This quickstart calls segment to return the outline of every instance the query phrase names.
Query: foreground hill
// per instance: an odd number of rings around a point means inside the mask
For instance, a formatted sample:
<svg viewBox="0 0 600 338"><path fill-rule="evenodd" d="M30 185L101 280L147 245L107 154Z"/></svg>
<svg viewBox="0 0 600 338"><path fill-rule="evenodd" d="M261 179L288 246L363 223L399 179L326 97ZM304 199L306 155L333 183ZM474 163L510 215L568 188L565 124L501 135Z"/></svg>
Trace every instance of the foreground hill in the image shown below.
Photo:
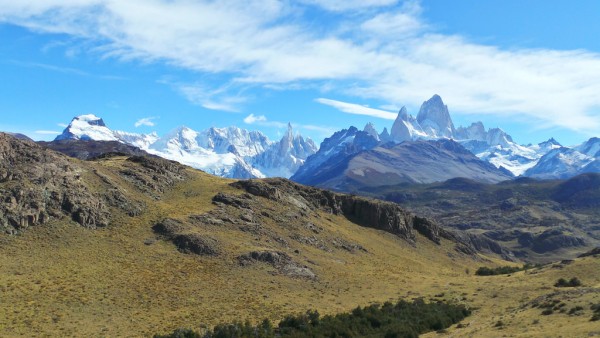
<svg viewBox="0 0 600 338"><path fill-rule="evenodd" d="M218 178L176 163L150 157L105 157L86 162L71 158L31 143L0 134L0 186L3 229L10 234L0 235L0 288L3 304L0 308L0 336L147 336L185 326L202 331L202 326L246 318L256 322L266 317L275 320L289 314L315 309L323 314L336 313L374 302L421 297L460 302L477 309L462 326L449 329L459 335L492 336L523 331L536 318L535 332L581 335L593 332L589 303L599 303L600 270L596 256L581 258L571 264L503 276L481 277L471 274L481 265L510 264L469 252L434 223L418 217L393 204L327 192L278 179L270 180L235 181ZM530 305L542 296L561 299L567 307L587 306L579 317L559 313L547 318ZM585 285L574 293L564 292L551 286L557 278L579 276ZM500 319L504 327L495 326Z"/></svg>

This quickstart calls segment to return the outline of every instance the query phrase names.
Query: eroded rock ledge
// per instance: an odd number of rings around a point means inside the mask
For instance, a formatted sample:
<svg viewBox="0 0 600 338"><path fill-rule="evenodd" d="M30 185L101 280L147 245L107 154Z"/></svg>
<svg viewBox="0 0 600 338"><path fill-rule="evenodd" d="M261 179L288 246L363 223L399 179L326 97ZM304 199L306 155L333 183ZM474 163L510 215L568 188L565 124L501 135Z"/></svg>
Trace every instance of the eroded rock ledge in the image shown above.
<svg viewBox="0 0 600 338"><path fill-rule="evenodd" d="M249 194L288 204L293 204L302 210L309 211L321 210L336 215L341 215L361 226L373 228L386 231L396 235L410 242L415 244L417 231L432 241L439 244L442 236L440 226L424 218L417 217L393 203L349 195L334 193L326 190L300 185L285 179L274 178L272 179L248 180L238 181L230 184L235 187L244 190Z"/></svg>

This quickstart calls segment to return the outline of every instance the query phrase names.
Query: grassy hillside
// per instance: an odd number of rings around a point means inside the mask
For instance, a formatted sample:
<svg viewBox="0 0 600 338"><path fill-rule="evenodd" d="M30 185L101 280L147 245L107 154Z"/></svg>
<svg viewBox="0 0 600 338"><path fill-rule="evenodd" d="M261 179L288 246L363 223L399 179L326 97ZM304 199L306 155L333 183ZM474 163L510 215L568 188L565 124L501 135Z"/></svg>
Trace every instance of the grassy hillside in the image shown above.
<svg viewBox="0 0 600 338"><path fill-rule="evenodd" d="M186 327L200 331L219 322L248 319L257 323L264 318L276 320L288 314L314 309L323 314L337 313L373 303L420 297L460 302L476 309L463 328L453 328L448 331L457 335L490 336L519 333L577 336L593 332L597 323L590 322L590 303L599 303L600 277L599 258L588 257L567 265L516 273L511 276L473 276L477 267L511 264L506 262L458 253L452 241L442 239L439 245L417 233L414 242L388 232L359 225L342 216L319 210L305 209L258 196L252 197L254 222L241 221L245 209L224 208L213 202L214 195L243 196L245 192L229 185L232 181L218 178L186 168L182 179L166 185L162 176L155 179L140 162L120 156L88 162L72 161L89 194L104 194L108 183L118 187L127 204L142 206L139 213L116 203L106 206L111 221L105 227L83 227L67 217L56 217L45 223L20 230L14 235L0 235L0 336L123 336L148 336ZM172 240L154 231L153 226L168 218L186 225L181 232L212 239L218 254L212 256L181 253ZM275 264L252 260L245 264L239 258L251 252L276 252L288 258L297 268L310 270L315 276L290 275ZM585 308L581 315L555 314L542 317L540 308L531 308L531 303L556 291L562 293L551 297L563 300L568 308L579 305ZM235 222L226 224L192 223L195 218L216 210L229 210ZM574 293L553 287L556 279L578 276L584 285ZM539 320L533 329L529 328L534 320Z"/></svg>

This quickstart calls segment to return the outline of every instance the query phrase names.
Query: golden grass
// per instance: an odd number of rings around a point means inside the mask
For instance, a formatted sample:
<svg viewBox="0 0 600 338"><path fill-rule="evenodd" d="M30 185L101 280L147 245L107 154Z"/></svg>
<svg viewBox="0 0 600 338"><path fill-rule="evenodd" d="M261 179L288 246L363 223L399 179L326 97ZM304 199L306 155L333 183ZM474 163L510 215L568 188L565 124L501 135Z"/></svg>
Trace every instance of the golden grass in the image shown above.
<svg viewBox="0 0 600 338"><path fill-rule="evenodd" d="M508 276L480 277L472 275L478 266L490 264L459 255L448 241L439 246L419 236L416 247L390 234L356 225L341 217L325 214L310 215L310 221L323 228L321 238L340 238L362 245L369 253L352 253L337 249L328 253L315 247L290 241L287 249L262 237L228 228L208 227L196 230L211 235L219 241L223 254L216 258L182 254L169 242L160 240L149 246L143 242L155 236L150 226L166 216L183 219L192 214L201 214L214 208L210 199L218 192L241 193L227 185L229 181L192 171L193 178L177 186L157 201L142 196L116 174L122 159L100 161L103 173L127 189L128 194L144 201L149 206L143 215L133 218L115 212L112 225L106 229L88 230L69 222L58 222L30 229L20 236L0 238L0 336L69 336L102 337L149 336L182 327L198 329L221 322L247 318L256 321L266 317L276 320L286 314L315 309L324 314L346 311L358 305L420 296L462 302L480 309L465 321L468 327L449 329L449 336L584 336L599 329L590 322L589 302L599 302L600 260L593 258L582 259L561 269L549 267L535 272L521 272ZM553 283L560 277L578 276L586 285L597 291L569 298L567 306L585 304L585 316L570 316L563 314L540 316L541 309L520 308L537 297L554 291ZM274 268L261 264L241 268L235 259L236 255L258 249L284 250L297 261L310 267L318 276L317 280L294 279L276 273ZM265 226L283 236L299 231L268 221ZM265 200L265 209L281 207ZM493 326L499 319L506 324L502 329Z"/></svg>

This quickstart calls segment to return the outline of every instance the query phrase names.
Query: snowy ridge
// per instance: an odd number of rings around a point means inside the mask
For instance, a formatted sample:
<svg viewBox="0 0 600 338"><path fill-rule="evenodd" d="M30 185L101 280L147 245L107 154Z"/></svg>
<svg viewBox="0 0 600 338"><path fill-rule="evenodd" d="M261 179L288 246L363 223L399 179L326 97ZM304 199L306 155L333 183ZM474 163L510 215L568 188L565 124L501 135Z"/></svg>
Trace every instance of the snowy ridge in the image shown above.
<svg viewBox="0 0 600 338"><path fill-rule="evenodd" d="M449 111L440 96L435 95L423 103L416 118L408 113L406 108L402 107L389 132L387 126L379 135L371 122L366 125L363 132L373 138L378 144L410 142L426 140L452 139L456 141L480 159L490 163L498 168L507 170L515 176L530 176L540 178L560 178L569 177L583 172L600 171L600 138L592 138L583 144L573 148L564 147L553 138L539 144L521 145L517 143L506 132L499 128L486 129L482 122L476 122L467 127L455 127L450 116ZM359 147L354 141L357 129L353 127L336 133L322 143L319 152L309 160L309 168L301 168L298 177L306 177L320 166L336 157L346 156L350 153L356 153L360 150L368 150L367 144L374 148L373 142L364 142ZM353 144L354 148L347 145Z"/></svg>
<svg viewBox="0 0 600 338"><path fill-rule="evenodd" d="M236 127L220 128L212 128L202 131L197 131L184 126L175 129L160 138L156 133L146 134L140 134L111 130L107 127L102 119L94 115L82 115L74 118L63 132L56 140L68 139L106 141L116 141L135 146L152 154L182 163L215 175L231 178L257 178L277 176L289 177L303 164L307 157L315 153L317 148L313 141L300 135L295 135L290 124L287 132L279 142L272 142L263 134L257 131L250 131Z"/></svg>

